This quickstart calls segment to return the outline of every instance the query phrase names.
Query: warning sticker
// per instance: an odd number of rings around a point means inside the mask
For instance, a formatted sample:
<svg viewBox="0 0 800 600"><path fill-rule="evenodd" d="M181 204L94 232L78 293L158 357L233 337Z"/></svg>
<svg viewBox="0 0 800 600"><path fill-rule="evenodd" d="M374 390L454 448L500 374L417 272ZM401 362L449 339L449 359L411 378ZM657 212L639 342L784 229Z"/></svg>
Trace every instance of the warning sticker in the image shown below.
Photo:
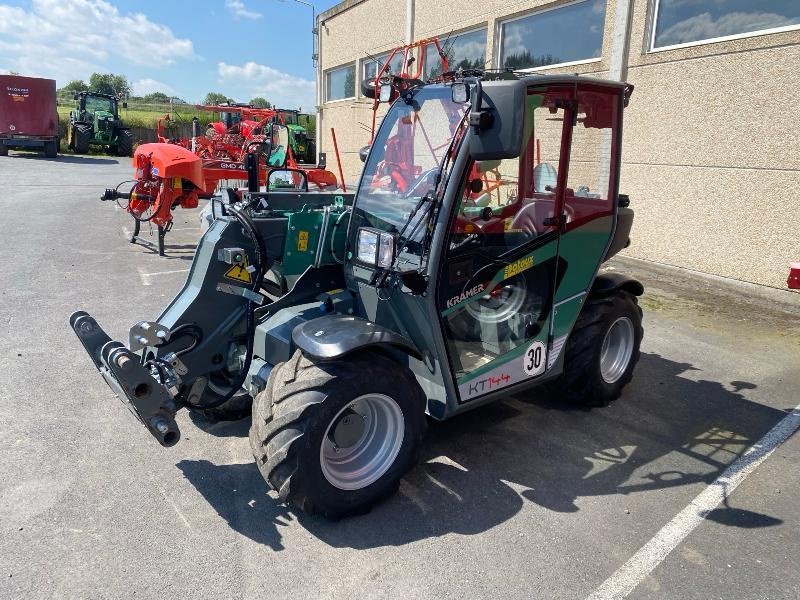
<svg viewBox="0 0 800 600"><path fill-rule="evenodd" d="M248 270L248 263L246 255L241 262L233 264L225 273L226 278L248 284L252 282L251 274Z"/></svg>
<svg viewBox="0 0 800 600"><path fill-rule="evenodd" d="M301 230L298 233L297 250L301 252L307 251L308 247L309 232Z"/></svg>

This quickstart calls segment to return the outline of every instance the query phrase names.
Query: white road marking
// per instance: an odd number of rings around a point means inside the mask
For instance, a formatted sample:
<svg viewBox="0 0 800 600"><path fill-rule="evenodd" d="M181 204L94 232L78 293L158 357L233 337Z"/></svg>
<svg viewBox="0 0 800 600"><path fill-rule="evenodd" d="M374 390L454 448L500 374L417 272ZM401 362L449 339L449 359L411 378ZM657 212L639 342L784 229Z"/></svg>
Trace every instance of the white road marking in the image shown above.
<svg viewBox="0 0 800 600"><path fill-rule="evenodd" d="M145 272L140 268L138 268L140 276L141 281L144 286L148 286L152 285L152 278L158 276L175 274L182 273L188 273L190 269L184 269L165 271L149 273Z"/></svg>
<svg viewBox="0 0 800 600"><path fill-rule="evenodd" d="M800 427L800 404L793 410L734 462L713 482L692 500L693 501L668 523L649 541L590 595L586 600L621 600L630 594L705 518L709 513L730 496L737 486L765 460Z"/></svg>

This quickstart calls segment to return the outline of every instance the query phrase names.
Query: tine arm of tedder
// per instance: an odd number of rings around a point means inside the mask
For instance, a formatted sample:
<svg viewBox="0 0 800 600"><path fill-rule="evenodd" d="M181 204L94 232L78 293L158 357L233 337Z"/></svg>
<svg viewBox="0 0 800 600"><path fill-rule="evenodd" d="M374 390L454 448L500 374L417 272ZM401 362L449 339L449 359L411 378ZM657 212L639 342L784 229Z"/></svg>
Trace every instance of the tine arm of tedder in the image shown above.
<svg viewBox="0 0 800 600"><path fill-rule="evenodd" d="M174 446L180 440L180 432L174 418L177 407L165 385L155 379L151 372L141 364L141 357L128 349L121 343L111 339L88 313L79 310L70 317L70 324L100 373L116 395L159 442L164 447Z"/></svg>

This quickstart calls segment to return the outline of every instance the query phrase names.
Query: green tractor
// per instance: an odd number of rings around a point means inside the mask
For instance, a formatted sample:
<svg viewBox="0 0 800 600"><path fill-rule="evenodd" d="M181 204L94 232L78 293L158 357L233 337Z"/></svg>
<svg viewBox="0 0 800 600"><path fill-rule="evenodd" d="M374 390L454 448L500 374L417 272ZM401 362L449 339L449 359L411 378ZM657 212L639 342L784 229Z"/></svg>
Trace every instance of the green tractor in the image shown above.
<svg viewBox="0 0 800 600"><path fill-rule="evenodd" d="M289 144L296 162L303 164L317 164L316 144L316 140L309 132L307 128L300 123L300 117L303 116L308 120L308 115L302 115L296 110L292 110L280 109L279 112L289 132Z"/></svg>
<svg viewBox="0 0 800 600"><path fill-rule="evenodd" d="M428 419L444 420L505 396L548 393L583 406L604 406L618 397L632 376L642 338L641 283L620 274L600 272L602 263L628 245L633 216L627 196L618 193L623 115L632 89L628 84L568 75L450 74L447 81L380 91L383 98L395 97L370 147L362 153L366 164L355 194L309 192L302 171L273 170L267 192L257 192L257 178L242 197L230 193L230 202L201 239L185 285L156 321L142 321L131 327L128 345L112 340L86 311L73 313L69 323L110 388L163 447L174 446L181 437L174 415L182 407L214 419L236 419L252 413L249 441L259 471L281 500L331 518L362 512L397 489L400 479L418 460Z"/></svg>
<svg viewBox="0 0 800 600"><path fill-rule="evenodd" d="M110 152L119 156L131 156L133 149L133 136L130 130L124 126L119 114L119 102L115 96L94 92L84 91L73 95L76 102L75 110L70 112L70 122L67 133L67 141L69 149L79 154L86 154L91 146L102 146ZM121 107L126 108L128 103L123 102Z"/></svg>

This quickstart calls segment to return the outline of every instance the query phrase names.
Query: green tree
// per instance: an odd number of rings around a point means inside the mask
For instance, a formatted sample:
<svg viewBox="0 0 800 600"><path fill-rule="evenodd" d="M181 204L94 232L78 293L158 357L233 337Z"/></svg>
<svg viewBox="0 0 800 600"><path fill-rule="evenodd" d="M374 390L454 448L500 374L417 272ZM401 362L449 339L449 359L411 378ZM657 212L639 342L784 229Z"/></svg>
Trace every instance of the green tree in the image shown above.
<svg viewBox="0 0 800 600"><path fill-rule="evenodd" d="M250 105L257 108L270 108L272 107L271 103L262 97L255 97L250 100Z"/></svg>
<svg viewBox="0 0 800 600"><path fill-rule="evenodd" d="M89 89L95 92L113 95L121 94L125 96L130 95L131 91L130 85L124 75L119 75L108 73L93 73L90 78L89 83Z"/></svg>
<svg viewBox="0 0 800 600"><path fill-rule="evenodd" d="M162 92L153 92L142 97L142 101L148 103L170 104L170 96Z"/></svg>
<svg viewBox="0 0 800 600"><path fill-rule="evenodd" d="M215 92L210 92L206 94L202 104L211 105L218 105L224 103L231 103L235 101L221 93Z"/></svg>
<svg viewBox="0 0 800 600"><path fill-rule="evenodd" d="M59 92L80 92L89 89L89 86L82 80L70 80L64 87L60 88Z"/></svg>

